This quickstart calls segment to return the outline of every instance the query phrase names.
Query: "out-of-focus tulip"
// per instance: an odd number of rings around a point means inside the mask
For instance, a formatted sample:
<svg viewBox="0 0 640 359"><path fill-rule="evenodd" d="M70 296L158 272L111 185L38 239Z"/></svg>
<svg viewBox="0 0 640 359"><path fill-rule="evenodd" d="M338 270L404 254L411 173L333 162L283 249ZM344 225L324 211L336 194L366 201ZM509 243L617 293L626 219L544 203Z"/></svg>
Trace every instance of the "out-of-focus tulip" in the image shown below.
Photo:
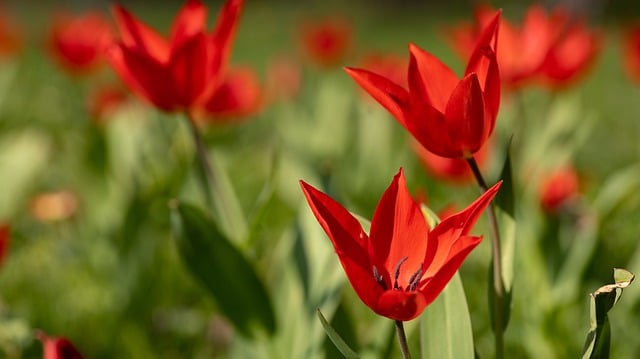
<svg viewBox="0 0 640 359"><path fill-rule="evenodd" d="M0 265L3 263L7 255L9 249L10 243L10 229L9 225L5 224L0 224Z"/></svg>
<svg viewBox="0 0 640 359"><path fill-rule="evenodd" d="M43 359L84 359L83 355L78 350L71 341L63 337L49 336L42 332L38 332L36 336L41 342L43 346Z"/></svg>
<svg viewBox="0 0 640 359"><path fill-rule="evenodd" d="M555 170L546 177L541 184L539 191L539 197L541 206L544 211L551 214L557 213L568 204L577 198L579 193L579 178L574 168L570 167L563 167Z"/></svg>
<svg viewBox="0 0 640 359"><path fill-rule="evenodd" d="M407 77L407 69L409 62L408 60L394 53L386 53L374 52L366 55L359 60L358 68L366 69L380 75L405 88L408 86Z"/></svg>
<svg viewBox="0 0 640 359"><path fill-rule="evenodd" d="M384 76L365 69L346 68L347 73L366 91L393 115L396 120L407 129L420 144L433 153L443 157L453 158L470 157L482 147L493 131L500 103L500 78L495 53L500 15L499 11L484 31L469 59L464 76L461 80L450 68L434 56L415 45L410 43L410 59L408 73L408 90Z"/></svg>
<svg viewBox="0 0 640 359"><path fill-rule="evenodd" d="M66 70L75 74L88 73L100 67L104 62L105 51L113 40L111 24L101 13L91 11L78 15L60 14L55 17L50 33L49 46L52 57Z"/></svg>
<svg viewBox="0 0 640 359"><path fill-rule="evenodd" d="M62 190L58 191L40 194L33 198L30 205L30 210L33 217L44 222L53 222L65 220L71 218L76 212L78 205L77 198L73 192L66 190Z"/></svg>
<svg viewBox="0 0 640 359"><path fill-rule="evenodd" d="M557 89L564 88L574 83L586 74L591 67L600 51L602 40L599 34L592 30L588 29L582 20L570 17L559 10L552 17L553 28L558 30L555 40L549 50L539 72L541 83L553 89Z"/></svg>
<svg viewBox="0 0 640 359"><path fill-rule="evenodd" d="M299 29L300 43L305 55L314 63L323 67L333 67L339 65L345 58L352 45L353 37L351 23L343 17L331 17L312 21L308 21L302 24Z"/></svg>
<svg viewBox="0 0 640 359"><path fill-rule="evenodd" d="M502 17L500 24L500 30L498 35L497 56L501 79L502 83L509 89L516 89L532 79L541 67L553 40L554 31L545 11L540 5L533 5L527 9L522 24L516 25ZM452 28L447 34L454 48L462 58L467 58L473 49L475 42L496 11L487 6L478 6L475 10L475 24L462 23Z"/></svg>
<svg viewBox="0 0 640 359"><path fill-rule="evenodd" d="M626 70L631 79L636 82L640 82L640 23L635 24L624 29L622 41L623 59Z"/></svg>
<svg viewBox="0 0 640 359"><path fill-rule="evenodd" d="M188 0L177 15L172 25L169 37L165 38L138 19L123 7L116 5L113 10L121 40L108 51L108 58L113 68L134 93L163 111L170 112L181 111L190 112L206 103L224 82L235 33L243 5L243 0L227 0L221 10L212 33L206 32L207 7L199 0Z"/></svg>
<svg viewBox="0 0 640 359"><path fill-rule="evenodd" d="M203 105L202 110L198 115L208 122L235 120L252 115L258 112L263 104L263 96L257 74L251 67L236 67L229 70L224 80L207 102Z"/></svg>
<svg viewBox="0 0 640 359"><path fill-rule="evenodd" d="M13 56L22 49L23 42L21 32L13 19L5 12L0 9L0 57L7 58Z"/></svg>
<svg viewBox="0 0 640 359"><path fill-rule="evenodd" d="M499 31L497 57L500 70L501 80L507 89L516 90L527 84L538 83L554 88L566 86L572 83L586 71L597 55L601 42L599 36L586 28L581 19L569 17L565 9L559 7L550 13L541 6L534 4L527 9L521 24L516 25L502 18ZM478 6L475 12L475 24L462 23L447 31L447 36L456 51L462 58L466 58L472 51L474 42L480 35L481 31L491 19L494 10L487 6Z"/></svg>

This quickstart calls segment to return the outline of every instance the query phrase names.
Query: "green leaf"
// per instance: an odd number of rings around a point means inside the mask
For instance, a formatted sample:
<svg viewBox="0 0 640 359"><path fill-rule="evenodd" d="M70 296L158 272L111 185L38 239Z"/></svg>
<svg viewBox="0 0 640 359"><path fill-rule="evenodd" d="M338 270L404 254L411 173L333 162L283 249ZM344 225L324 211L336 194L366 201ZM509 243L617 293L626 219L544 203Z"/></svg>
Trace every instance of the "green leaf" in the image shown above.
<svg viewBox="0 0 640 359"><path fill-rule="evenodd" d="M256 325L263 328L270 334L274 333L276 328L275 317L269 296L263 284L251 264L228 240L221 232L215 223L199 209L193 206L174 202L172 206L172 226L178 249L184 263L192 275L206 288L216 301L219 308L240 331L247 336L255 336Z"/></svg>
<svg viewBox="0 0 640 359"><path fill-rule="evenodd" d="M618 301L624 288L628 287L634 279L634 274L624 269L616 269L614 271L614 277L615 283L603 286L594 292L590 294L591 299L590 312L590 327L584 347L582 359L605 359L609 357L611 338L610 326L608 318L608 313Z"/></svg>
<svg viewBox="0 0 640 359"><path fill-rule="evenodd" d="M325 331L329 338L340 352L345 358L352 359L359 358L358 354L350 348L330 324L323 315L319 308L316 311L319 319Z"/></svg>
<svg viewBox="0 0 640 359"><path fill-rule="evenodd" d="M466 299L459 273L455 274L444 290L433 303L427 307L420 320L420 337L422 358L461 359L474 359L474 348L471 322Z"/></svg>
<svg viewBox="0 0 640 359"><path fill-rule="evenodd" d="M502 186L495 199L495 211L501 243L501 280L504 288L503 305L503 329L506 329L508 323L510 318L513 283L515 270L514 266L516 241L516 227L515 212L516 204L513 183L511 160L511 151L508 149L501 173L500 178L503 182ZM493 284L494 277L491 263L489 270L489 294L491 303L494 295ZM492 321L495 316L491 315ZM493 310L493 306L489 307Z"/></svg>

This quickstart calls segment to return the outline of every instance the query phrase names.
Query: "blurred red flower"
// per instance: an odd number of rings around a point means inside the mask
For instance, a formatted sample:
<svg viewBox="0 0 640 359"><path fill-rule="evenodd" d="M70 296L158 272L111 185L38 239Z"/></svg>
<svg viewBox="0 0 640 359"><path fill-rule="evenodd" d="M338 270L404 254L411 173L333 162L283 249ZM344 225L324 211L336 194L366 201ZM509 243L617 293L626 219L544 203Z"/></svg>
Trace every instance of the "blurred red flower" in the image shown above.
<svg viewBox="0 0 640 359"><path fill-rule="evenodd" d="M188 0L179 12L172 25L169 37L165 38L135 17L120 5L114 5L113 11L120 37L120 41L109 49L108 56L110 63L118 74L134 93L165 112L182 111L190 111L206 102L223 83L239 18L243 4L243 0L227 0L223 6L212 33L206 33L207 8L200 0Z"/></svg>
<svg viewBox="0 0 640 359"><path fill-rule="evenodd" d="M623 31L622 44L623 58L625 67L630 78L636 82L640 81L640 23L637 23L628 27Z"/></svg>
<svg viewBox="0 0 640 359"><path fill-rule="evenodd" d="M5 224L0 224L0 265L3 263L8 252L10 243L10 229L9 225Z"/></svg>
<svg viewBox="0 0 640 359"><path fill-rule="evenodd" d="M438 179L452 183L461 184L466 184L474 181L474 176L466 160L462 158L448 158L439 156L432 153L416 142L414 142L413 149L426 171ZM476 153L474 157L478 165L481 169L486 165L489 154L490 145L486 144Z"/></svg>
<svg viewBox="0 0 640 359"><path fill-rule="evenodd" d="M551 18L552 27L556 30L556 34L555 40L549 50L540 70L540 79L542 84L554 89L558 89L566 87L574 83L588 71L595 60L600 51L602 40L599 34L587 28L587 27L582 19L571 17L561 9L558 9Z"/></svg>
<svg viewBox="0 0 640 359"><path fill-rule="evenodd" d="M550 48L554 31L545 11L540 5L533 5L527 9L522 23L518 26L502 18L500 24L500 30L498 35L497 56L500 72L501 81L507 88L512 89L518 88L534 77L541 66ZM480 36L482 31L491 20L495 11L490 6L477 6L475 13L475 20L474 24L462 23L447 31L447 37L451 42L454 48L462 58L467 58L472 51L475 42Z"/></svg>
<svg viewBox="0 0 640 359"><path fill-rule="evenodd" d="M51 28L49 40L49 47L51 55L65 70L77 74L85 74L97 69L103 64L105 52L113 40L112 28L108 20L101 13L91 11L79 15L59 14L55 17Z"/></svg>
<svg viewBox="0 0 640 359"><path fill-rule="evenodd" d="M21 32L13 19L4 11L0 10L0 57L10 57L14 55L22 49L23 43Z"/></svg>
<svg viewBox="0 0 640 359"><path fill-rule="evenodd" d="M481 148L493 131L500 101L500 78L495 54L500 15L499 11L484 31L470 57L463 79L459 79L451 69L434 56L413 44L408 47L411 54L408 72L408 92L404 87L381 75L364 69L346 68L350 76L365 90L392 114L398 122L406 128L420 144L433 153L443 157L451 158L470 157Z"/></svg>
<svg viewBox="0 0 640 359"><path fill-rule="evenodd" d="M496 184L465 209L458 213L444 219L435 228L429 228L418 203L413 200L407 190L404 175L401 169L383 195L374 213L369 234L365 233L357 219L330 197L304 182L300 182L307 201L318 221L327 234L333 245L345 272L358 297L377 314L396 320L405 321L413 319L420 315L427 306L435 300L472 250L479 244L482 238L468 234L484 210L488 206L502 184Z"/></svg>
<svg viewBox="0 0 640 359"><path fill-rule="evenodd" d="M234 120L252 115L256 113L260 110L263 103L263 96L257 74L251 67L234 67L227 72L223 81L210 98L205 102L197 116L207 122L215 122L229 120Z"/></svg>
<svg viewBox="0 0 640 359"><path fill-rule="evenodd" d="M351 23L343 17L331 17L328 18L305 22L300 27L299 32L301 48L306 56L314 63L323 67L332 67L341 63L345 58L352 44L353 39Z"/></svg>
<svg viewBox="0 0 640 359"><path fill-rule="evenodd" d="M546 177L540 185L539 194L540 203L542 208L545 212L553 214L558 212L578 196L579 192L579 178L574 168L570 167L563 167L555 170Z"/></svg>
<svg viewBox="0 0 640 359"><path fill-rule="evenodd" d="M84 357L68 339L61 337L48 336L42 332L37 332L36 337L43 343L43 359L83 359Z"/></svg>
<svg viewBox="0 0 640 359"><path fill-rule="evenodd" d="M529 83L537 82L552 88L560 88L572 83L589 68L600 49L600 37L586 27L581 19L570 16L564 8L558 6L553 12L548 12L541 5L533 4L526 11L522 22L518 27L504 19L501 20L498 41L497 57L500 70L501 80L507 89L516 90ZM492 18L494 11L491 7L483 5L476 8L474 24L462 23L447 31L447 36L456 51L462 58L466 58L473 49L474 41L480 37L481 31Z"/></svg>

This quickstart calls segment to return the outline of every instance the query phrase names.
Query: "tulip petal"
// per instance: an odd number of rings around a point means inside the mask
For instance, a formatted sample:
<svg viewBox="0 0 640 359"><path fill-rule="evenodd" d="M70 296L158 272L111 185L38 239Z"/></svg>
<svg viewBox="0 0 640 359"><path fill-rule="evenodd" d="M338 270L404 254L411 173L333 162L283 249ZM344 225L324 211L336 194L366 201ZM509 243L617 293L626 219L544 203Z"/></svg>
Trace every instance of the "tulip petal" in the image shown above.
<svg viewBox="0 0 640 359"><path fill-rule="evenodd" d="M108 51L107 57L113 68L132 91L161 109L167 111L172 111L176 106L174 99L171 93L172 87L171 81L167 77L167 71L161 64L134 49L129 49L125 48L121 45L116 45Z"/></svg>
<svg viewBox="0 0 640 359"><path fill-rule="evenodd" d="M200 97L204 91L207 84L207 77L203 75L207 72L208 62L208 58L207 54L208 48L206 37L202 32L189 39L184 41L181 46L173 51L170 63L170 71L173 82L175 101L184 107L188 107L195 103Z"/></svg>
<svg viewBox="0 0 640 359"><path fill-rule="evenodd" d="M142 22L120 5L114 5L112 9L116 25L120 33L122 43L127 47L136 47L141 49L150 56L161 62L167 61L169 56L169 49L168 45L162 36Z"/></svg>
<svg viewBox="0 0 640 359"><path fill-rule="evenodd" d="M440 112L444 112L445 107L451 93L459 81L455 73L445 64L436 57L420 48L414 44L409 44L410 56L410 61L408 73L408 78L410 93L414 96L421 98Z"/></svg>
<svg viewBox="0 0 640 359"><path fill-rule="evenodd" d="M357 220L345 209L333 199L303 181L300 181L303 192L308 203L316 218L330 239L339 258L345 272L356 293L367 306L374 308L378 298L383 291L382 287L376 282L373 273L373 266L368 257L367 248L368 237Z"/></svg>
<svg viewBox="0 0 640 359"><path fill-rule="evenodd" d="M206 6L199 0L188 0L187 2L180 10L172 25L170 36L171 47L174 48L179 47L182 42L196 35L205 31L207 12Z"/></svg>
<svg viewBox="0 0 640 359"><path fill-rule="evenodd" d="M422 254L426 251L428 233L429 229L419 206L410 195L407 189L403 171L401 168L383 195L378 204L372 219L369 246L369 255L385 280L390 280L386 284L389 289L393 287L395 274L398 274L397 281L400 288L406 289L410 283L410 278L418 269L422 268L424 258Z"/></svg>
<svg viewBox="0 0 640 359"><path fill-rule="evenodd" d="M474 153L479 150L485 141L489 137L490 121L485 114L484 102L481 87L474 72L464 78L453 91L446 106L445 118L447 123L447 128L454 147L459 150L465 155Z"/></svg>
<svg viewBox="0 0 640 359"><path fill-rule="evenodd" d="M240 16L242 12L243 4L243 0L227 0L219 14L216 23L212 36L212 42L215 50L214 55L214 60L212 64L213 73L217 74L225 70L229 60Z"/></svg>
<svg viewBox="0 0 640 359"><path fill-rule="evenodd" d="M485 103L494 122L499 109L500 101L500 74L496 55L498 50L497 46L498 40L498 33L500 22L501 11L499 10L483 31L470 58L464 74L476 73L485 98ZM491 130L494 128L492 123Z"/></svg>
<svg viewBox="0 0 640 359"><path fill-rule="evenodd" d="M390 112L394 118L398 121L405 127L407 127L404 111L408 108L409 102L409 94L403 87L382 76L367 70L351 68L345 68L346 72L367 92L378 102Z"/></svg>
<svg viewBox="0 0 640 359"><path fill-rule="evenodd" d="M462 211L444 219L429 234L429 238L424 261L425 267L423 278L433 277L449 260L450 254L452 250L456 246L456 242L467 236L470 231L497 193L503 182L498 182L484 193L471 204Z"/></svg>
<svg viewBox="0 0 640 359"><path fill-rule="evenodd" d="M262 101L262 91L256 73L250 68L245 67L232 69L228 72L226 77L215 92L204 105L206 115L220 117L234 117L250 115L259 109Z"/></svg>
<svg viewBox="0 0 640 359"><path fill-rule="evenodd" d="M410 292L404 291L390 290L384 292L380 297L377 304L373 309L378 314L395 320L404 321L412 320L421 314L426 306L427 302L423 294L416 291Z"/></svg>
<svg viewBox="0 0 640 359"><path fill-rule="evenodd" d="M439 267L437 272L433 273L433 276L421 282L418 289L424 296L425 306L431 304L444 289L468 255L481 241L482 237L469 237L463 236L458 241L459 243L451 252L444 263Z"/></svg>
<svg viewBox="0 0 640 359"><path fill-rule="evenodd" d="M427 103L422 98L418 98L411 94L410 111L405 127L413 136L418 141L429 151L440 156L450 158L462 157L464 153L452 146L453 142L451 138L446 120L444 114L437 110Z"/></svg>

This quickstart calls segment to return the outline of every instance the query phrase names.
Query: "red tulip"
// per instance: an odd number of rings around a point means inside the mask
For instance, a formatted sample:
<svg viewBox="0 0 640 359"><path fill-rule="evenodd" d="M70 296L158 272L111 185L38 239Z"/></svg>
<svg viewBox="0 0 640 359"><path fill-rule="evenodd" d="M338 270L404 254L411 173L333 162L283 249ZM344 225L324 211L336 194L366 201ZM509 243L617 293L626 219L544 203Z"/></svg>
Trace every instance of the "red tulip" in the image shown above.
<svg viewBox="0 0 640 359"><path fill-rule="evenodd" d="M577 197L579 192L579 180L576 171L571 167L563 167L555 170L547 176L540 186L539 195L541 207L545 212L553 214L559 212L565 205L569 203Z"/></svg>
<svg viewBox="0 0 640 359"><path fill-rule="evenodd" d="M405 321L413 319L420 315L426 306L433 302L459 268L466 257L480 242L482 237L468 235L473 226L500 188L501 183L496 184L464 210L445 219L434 228L429 228L418 203L413 200L407 190L402 168L383 195L374 213L369 234L365 232L356 218L330 197L302 181L301 186L311 209L331 241L347 276L359 298L377 314L396 320Z"/></svg>
<svg viewBox="0 0 640 359"><path fill-rule="evenodd" d="M5 258L8 252L9 247L10 243L10 228L8 225L4 224L0 224L0 264L4 263Z"/></svg>
<svg viewBox="0 0 640 359"><path fill-rule="evenodd" d="M622 42L623 58L627 72L631 79L637 82L640 81L640 24L636 24L624 30Z"/></svg>
<svg viewBox="0 0 640 359"><path fill-rule="evenodd" d="M466 160L462 158L449 158L438 156L430 152L418 143L414 143L414 151L418 156L424 168L435 177L441 180L461 184L465 184L474 181L474 176ZM478 151L474 157L479 167L482 168L485 166L488 154L489 146L485 145Z"/></svg>
<svg viewBox="0 0 640 359"><path fill-rule="evenodd" d="M43 343L43 359L84 359L82 355L69 340L63 337L50 337L40 331L37 335L38 339Z"/></svg>
<svg viewBox="0 0 640 359"><path fill-rule="evenodd" d="M548 53L544 61L540 70L540 77L543 84L553 88L558 88L565 87L573 83L580 77L584 75L594 61L600 50L601 46L601 39L595 32L591 31L578 19L572 19L561 11L563 10L558 10L552 20L553 27L557 30L557 36Z"/></svg>
<svg viewBox="0 0 640 359"><path fill-rule="evenodd" d="M243 0L227 0L220 13L212 34L205 31L207 12L205 5L199 0L188 0L182 8L174 21L168 38L166 39L136 18L123 7L116 5L113 10L121 40L108 53L111 64L123 81L140 97L150 102L163 111L189 111L207 101L223 82L239 17L243 4Z"/></svg>
<svg viewBox="0 0 640 359"><path fill-rule="evenodd" d="M106 50L112 41L112 29L110 24L101 13L95 12L88 12L83 14L74 16L67 14L62 14L57 16L52 26L49 42L49 46L52 57L66 70L72 73L86 73L96 69L103 64L104 54Z"/></svg>
<svg viewBox="0 0 640 359"><path fill-rule="evenodd" d="M408 72L408 90L385 77L367 70L350 68L345 69L357 83L382 105L427 149L437 155L450 158L469 157L479 150L492 133L498 111L500 99L500 82L497 63L495 55L500 13L497 13L483 33L470 57L463 79L459 79L452 70L434 56L413 44L408 47L411 54Z"/></svg>
<svg viewBox="0 0 640 359"><path fill-rule="evenodd" d="M249 116L254 114L260 110L262 103L262 91L256 74L254 70L248 67L237 67L230 70L222 83L202 107L199 114L205 121L212 122Z"/></svg>
<svg viewBox="0 0 640 359"><path fill-rule="evenodd" d="M500 23L500 31L498 35L497 57L500 70L501 81L507 88L516 89L535 77L545 58L553 40L554 30L544 9L539 5L533 5L527 9L522 24L515 25L503 18ZM496 11L487 6L479 6L475 12L475 24L460 24L449 31L448 36L457 52L465 58L472 52L474 43L481 34L482 29L488 25Z"/></svg>
<svg viewBox="0 0 640 359"><path fill-rule="evenodd" d="M336 17L306 22L300 27L301 45L304 52L311 61L323 67L330 67L335 66L343 61L352 43L352 29L350 24L346 19Z"/></svg>
<svg viewBox="0 0 640 359"><path fill-rule="evenodd" d="M0 11L0 57L9 57L15 54L22 49L22 37L18 28L15 23L4 11Z"/></svg>

